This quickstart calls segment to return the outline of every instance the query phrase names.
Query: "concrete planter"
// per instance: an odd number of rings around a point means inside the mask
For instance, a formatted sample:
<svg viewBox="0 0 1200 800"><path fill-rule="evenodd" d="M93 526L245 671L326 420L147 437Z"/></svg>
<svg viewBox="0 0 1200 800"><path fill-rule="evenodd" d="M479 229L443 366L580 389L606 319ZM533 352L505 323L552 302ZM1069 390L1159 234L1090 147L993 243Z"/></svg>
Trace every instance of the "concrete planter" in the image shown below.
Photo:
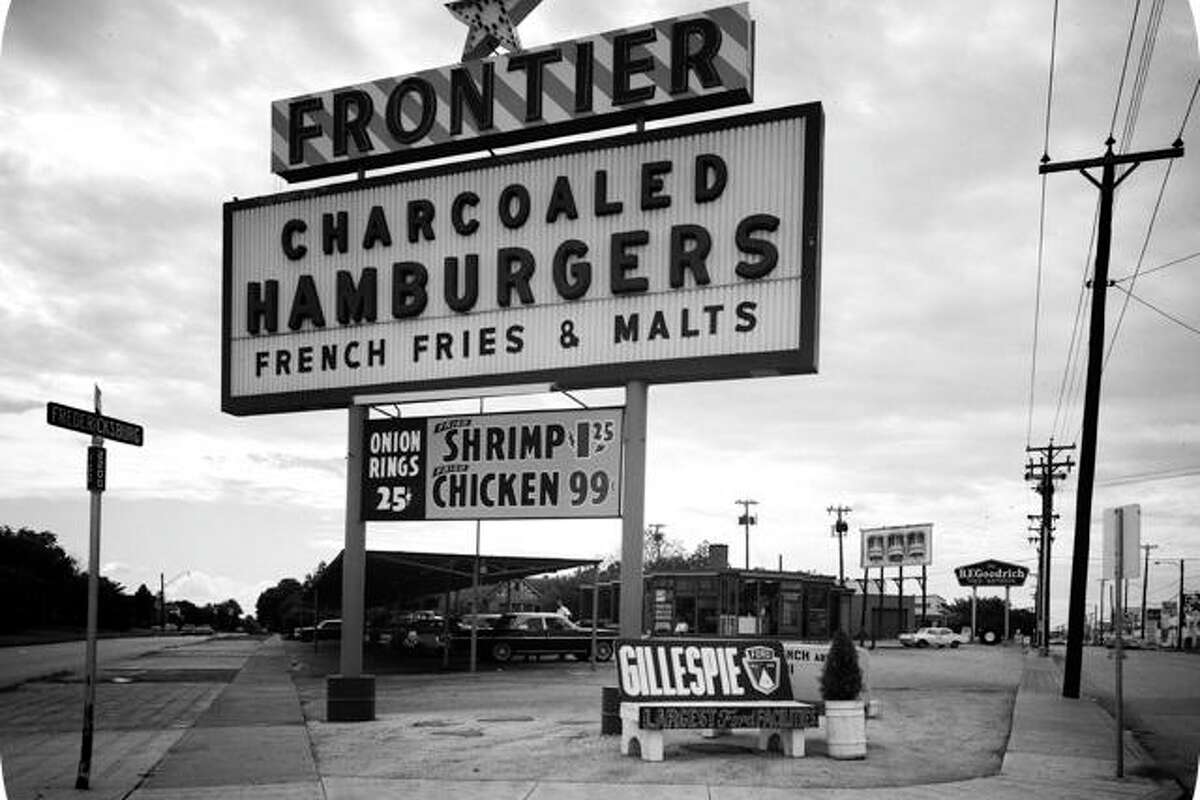
<svg viewBox="0 0 1200 800"><path fill-rule="evenodd" d="M842 760L861 759L866 758L866 717L863 702L857 699L850 701L825 701L826 736L828 753L831 758Z"/></svg>

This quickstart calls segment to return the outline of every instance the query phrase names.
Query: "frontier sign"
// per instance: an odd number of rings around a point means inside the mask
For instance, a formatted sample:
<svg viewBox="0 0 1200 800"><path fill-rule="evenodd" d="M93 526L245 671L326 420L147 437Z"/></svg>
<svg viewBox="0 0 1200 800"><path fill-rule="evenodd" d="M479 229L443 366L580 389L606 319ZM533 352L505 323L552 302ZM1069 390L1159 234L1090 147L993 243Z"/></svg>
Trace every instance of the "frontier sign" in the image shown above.
<svg viewBox="0 0 1200 800"><path fill-rule="evenodd" d="M272 105L272 171L292 182L616 126L644 120L752 102L753 26L744 3L496 57L276 101Z"/></svg>
<svg viewBox="0 0 1200 800"><path fill-rule="evenodd" d="M358 395L542 381L569 389L618 385L630 380L667 382L816 372L823 112L817 103L681 126L229 203L224 208L222 409L247 414L345 407Z"/></svg>

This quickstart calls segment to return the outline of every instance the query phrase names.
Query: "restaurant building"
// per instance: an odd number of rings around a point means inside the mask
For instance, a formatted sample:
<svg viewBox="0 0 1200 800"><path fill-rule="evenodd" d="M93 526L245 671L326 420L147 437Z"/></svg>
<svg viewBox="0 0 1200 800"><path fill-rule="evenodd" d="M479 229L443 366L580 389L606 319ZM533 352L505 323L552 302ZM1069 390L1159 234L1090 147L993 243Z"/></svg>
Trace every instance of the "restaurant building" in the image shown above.
<svg viewBox="0 0 1200 800"><path fill-rule="evenodd" d="M710 545L708 564L692 568L658 569L649 564L644 573L643 631L658 634L693 634L715 636L742 635L827 640L835 629L845 626L840 616L842 590L835 577L810 572L735 568L728 564L728 545ZM598 619L601 624L615 626L620 622L620 581L600 581L598 588L587 582L580 587L578 620L591 620L593 595L597 598Z"/></svg>

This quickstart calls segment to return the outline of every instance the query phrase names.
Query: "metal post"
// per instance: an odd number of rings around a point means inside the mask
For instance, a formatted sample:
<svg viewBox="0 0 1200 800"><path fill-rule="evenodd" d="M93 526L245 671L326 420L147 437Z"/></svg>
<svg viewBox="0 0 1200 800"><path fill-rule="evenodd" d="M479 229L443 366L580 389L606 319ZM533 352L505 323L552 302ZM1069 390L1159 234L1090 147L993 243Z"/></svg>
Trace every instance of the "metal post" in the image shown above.
<svg viewBox="0 0 1200 800"><path fill-rule="evenodd" d="M480 564L481 520L477 519L475 529L475 554L473 570L473 584L472 609L473 617L470 632L470 670L473 674L477 669L477 630L479 622Z"/></svg>
<svg viewBox="0 0 1200 800"><path fill-rule="evenodd" d="M1006 585L1005 587L1004 618L1004 640L1007 644L1010 636L1010 587Z"/></svg>
<svg viewBox="0 0 1200 800"><path fill-rule="evenodd" d="M971 610L971 618L972 640L974 641L978 639L977 623L977 587L972 585Z"/></svg>
<svg viewBox="0 0 1200 800"><path fill-rule="evenodd" d="M922 592L922 613L921 626L928 626L927 587L927 566L922 564L921 590Z"/></svg>
<svg viewBox="0 0 1200 800"><path fill-rule="evenodd" d="M85 661L85 685L84 714L80 756L75 789L89 789L94 730L94 713L97 660L98 598L101 522L101 490L97 487L90 490L88 588L87 623ZM94 389L94 408L97 415L101 414L101 393L97 385ZM102 447L104 440L98 435L92 435L92 447Z"/></svg>
<svg viewBox="0 0 1200 800"><path fill-rule="evenodd" d="M1116 728L1116 775L1119 779L1124 776L1123 723L1123 641L1124 605L1119 587L1115 594L1117 604L1114 608L1114 616L1116 622L1115 649L1115 706ZM1115 581L1117 587L1121 586L1124 580L1123 562L1124 558L1124 507L1116 507L1116 538Z"/></svg>
<svg viewBox="0 0 1200 800"><path fill-rule="evenodd" d="M1184 599L1184 567L1185 561L1182 557L1179 561L1179 590L1177 612L1177 644L1176 648L1178 652L1183 652L1183 643L1184 609L1183 603Z"/></svg>
<svg viewBox="0 0 1200 800"><path fill-rule="evenodd" d="M903 606L904 578L903 566L901 565L898 570L899 571L898 584L898 600L897 604L899 625L897 633L906 629L906 620Z"/></svg>
<svg viewBox="0 0 1200 800"><path fill-rule="evenodd" d="M592 642L590 664L592 670L596 670L596 662L598 618L599 586L599 562L597 562L594 567L593 573L594 577L593 582L592 605Z"/></svg>
<svg viewBox="0 0 1200 800"><path fill-rule="evenodd" d="M1104 601L1104 597L1107 580L1107 578L1103 577L1100 580L1099 617L1099 644L1103 645L1103 636L1104 610L1105 606Z"/></svg>
<svg viewBox="0 0 1200 800"><path fill-rule="evenodd" d="M348 412L346 504L342 574L342 625L340 639L340 672L343 677L359 677L362 671L362 654L365 577L365 524L361 518L362 442L368 407L352 405Z"/></svg>
<svg viewBox="0 0 1200 800"><path fill-rule="evenodd" d="M1140 625L1141 637L1144 641L1146 637L1147 607L1148 574L1149 570L1149 555L1151 550L1157 548L1157 545L1148 544L1140 545L1144 551L1145 555L1143 574L1143 580L1141 610L1141 620Z"/></svg>
<svg viewBox="0 0 1200 800"><path fill-rule="evenodd" d="M862 601L860 611L860 628L859 643L860 647L865 645L865 638L866 630L865 626L867 618L867 601L869 597L869 570L864 567L864 572Z"/></svg>
<svg viewBox="0 0 1200 800"><path fill-rule="evenodd" d="M643 627L644 587L643 570L646 430L647 422L648 384L644 381L629 381L626 386L626 404L623 430L624 450L622 521L623 529L622 539L620 613L620 632L623 638L640 638Z"/></svg>

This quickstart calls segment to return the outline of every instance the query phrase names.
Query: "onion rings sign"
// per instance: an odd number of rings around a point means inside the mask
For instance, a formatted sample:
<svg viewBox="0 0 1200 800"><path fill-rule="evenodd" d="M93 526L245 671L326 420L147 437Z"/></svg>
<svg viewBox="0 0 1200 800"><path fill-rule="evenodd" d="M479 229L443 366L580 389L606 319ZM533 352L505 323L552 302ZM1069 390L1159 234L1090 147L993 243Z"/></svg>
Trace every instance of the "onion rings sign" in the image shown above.
<svg viewBox="0 0 1200 800"><path fill-rule="evenodd" d="M374 521L401 520L619 517L622 409L598 409L486 415L368 420L364 430L362 519Z"/></svg>

